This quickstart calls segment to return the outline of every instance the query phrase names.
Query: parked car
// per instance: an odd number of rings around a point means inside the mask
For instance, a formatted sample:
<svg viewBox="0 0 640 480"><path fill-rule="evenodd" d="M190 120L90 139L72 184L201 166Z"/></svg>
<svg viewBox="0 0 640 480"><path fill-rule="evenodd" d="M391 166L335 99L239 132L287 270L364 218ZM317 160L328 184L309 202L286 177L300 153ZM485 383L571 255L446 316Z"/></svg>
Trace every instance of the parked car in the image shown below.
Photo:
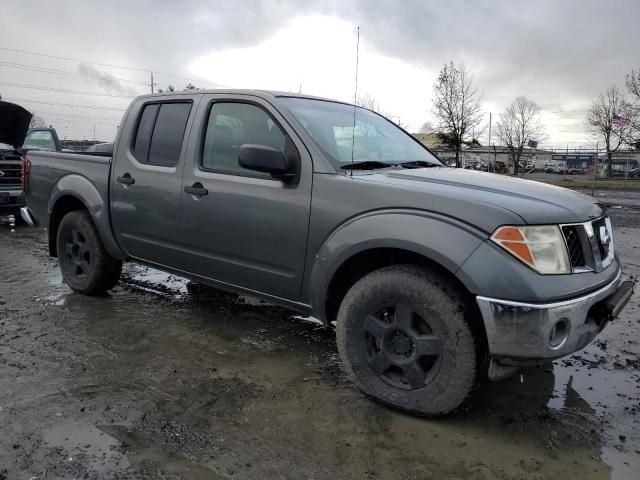
<svg viewBox="0 0 640 480"><path fill-rule="evenodd" d="M628 178L640 178L640 168L637 168L629 170L628 174Z"/></svg>
<svg viewBox="0 0 640 480"><path fill-rule="evenodd" d="M21 223L20 209L25 206L25 198L23 194L23 158L20 148L25 138L32 115L21 106L0 100L0 216L13 215L17 223Z"/></svg>
<svg viewBox="0 0 640 480"><path fill-rule="evenodd" d="M57 134L57 131L53 128L33 128L28 130L28 132L21 147L23 151L36 150L59 152L65 151L64 150Z"/></svg>
<svg viewBox="0 0 640 480"><path fill-rule="evenodd" d="M446 168L422 144L389 121L371 111L342 103L286 93L234 90L163 94L138 97L127 109L116 138L113 158L35 151L28 154L30 168L25 217L47 227L50 255L57 257L64 280L75 292L97 296L117 284L124 260L143 263L214 287L253 294L335 325L338 347L345 370L365 393L397 408L436 416L457 409L484 378L500 379L521 366L562 357L585 347L628 302L634 284L622 281L621 263L614 251L611 223L603 206L589 197L558 187L481 172ZM353 133L354 113L361 128Z"/></svg>

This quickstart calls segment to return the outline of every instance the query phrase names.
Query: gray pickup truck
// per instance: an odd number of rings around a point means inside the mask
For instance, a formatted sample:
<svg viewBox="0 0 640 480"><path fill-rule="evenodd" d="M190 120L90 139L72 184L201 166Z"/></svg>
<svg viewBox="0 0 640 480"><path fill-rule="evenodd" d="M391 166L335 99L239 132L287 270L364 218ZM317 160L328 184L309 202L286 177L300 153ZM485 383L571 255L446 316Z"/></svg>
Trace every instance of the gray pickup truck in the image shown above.
<svg viewBox="0 0 640 480"><path fill-rule="evenodd" d="M100 294L117 285L123 261L139 262L212 286L258 296L336 326L338 348L346 370L365 393L389 405L420 414L441 415L458 408L482 379L499 379L521 366L558 358L583 348L620 312L632 294L633 283L622 281L621 265L614 251L611 223L604 208L588 196L539 183L481 172L445 168L434 154L393 123L371 111L340 102L285 93L229 90L143 96L135 99L124 114L111 158L40 152L29 153L26 221L47 226L50 254L57 257L65 282L75 291L89 295Z"/></svg>

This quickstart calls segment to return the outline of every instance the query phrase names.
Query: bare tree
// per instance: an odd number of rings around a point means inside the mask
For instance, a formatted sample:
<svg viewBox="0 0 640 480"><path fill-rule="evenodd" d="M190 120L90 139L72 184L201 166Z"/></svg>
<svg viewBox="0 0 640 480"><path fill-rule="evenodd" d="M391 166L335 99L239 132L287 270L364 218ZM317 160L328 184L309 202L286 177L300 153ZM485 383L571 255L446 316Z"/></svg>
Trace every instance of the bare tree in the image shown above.
<svg viewBox="0 0 640 480"><path fill-rule="evenodd" d="M628 143L635 144L636 148L640 149L640 69L637 71L633 70L627 77L626 82L627 89L632 98L629 107L629 113L631 117L631 127L630 138Z"/></svg>
<svg viewBox="0 0 640 480"><path fill-rule="evenodd" d="M200 89L201 88L197 87L191 83L190 83L186 85L184 89L185 91L200 90Z"/></svg>
<svg viewBox="0 0 640 480"><path fill-rule="evenodd" d="M460 152L464 141L470 133L480 126L482 120L481 95L473 83L473 77L467 67L463 63L458 66L451 62L442 67L434 85L433 112L436 118L438 131L452 140L456 153L456 166L461 167Z"/></svg>
<svg viewBox="0 0 640 480"><path fill-rule="evenodd" d="M385 117L393 122L400 127L405 129L409 126L402 122L399 116L395 115L390 112L383 109L378 102L372 95L368 94L363 94L356 99L356 105L368 109L377 113Z"/></svg>
<svg viewBox="0 0 640 480"><path fill-rule="evenodd" d="M366 94L358 96L356 103L359 106L373 111L377 113L381 113L381 109L379 104L375 98L369 94Z"/></svg>
<svg viewBox="0 0 640 480"><path fill-rule="evenodd" d="M39 116L34 114L31 119L29 126L29 128L45 128L47 125L45 121L42 117Z"/></svg>
<svg viewBox="0 0 640 480"><path fill-rule="evenodd" d="M497 131L498 137L503 145L507 147L514 161L514 174L517 176L520 159L525 146L527 146L530 140L539 141L544 135L544 128L539 118L540 108L534 101L530 100L524 96L518 96L512 103L508 105L497 123Z"/></svg>
<svg viewBox="0 0 640 480"><path fill-rule="evenodd" d="M166 93L164 92L170 93L175 92L175 86L169 84L166 89L161 89L163 88L158 89L158 93Z"/></svg>
<svg viewBox="0 0 640 480"><path fill-rule="evenodd" d="M630 128L630 126L614 122L614 115L625 117L629 116L630 111L629 105L624 96L617 86L613 85L594 99L587 115L587 123L603 138L607 156L607 175L612 176L612 155L624 142Z"/></svg>
<svg viewBox="0 0 640 480"><path fill-rule="evenodd" d="M635 97L637 101L640 101L640 70L636 71L632 70L631 74L627 75L627 79L626 83L629 93Z"/></svg>

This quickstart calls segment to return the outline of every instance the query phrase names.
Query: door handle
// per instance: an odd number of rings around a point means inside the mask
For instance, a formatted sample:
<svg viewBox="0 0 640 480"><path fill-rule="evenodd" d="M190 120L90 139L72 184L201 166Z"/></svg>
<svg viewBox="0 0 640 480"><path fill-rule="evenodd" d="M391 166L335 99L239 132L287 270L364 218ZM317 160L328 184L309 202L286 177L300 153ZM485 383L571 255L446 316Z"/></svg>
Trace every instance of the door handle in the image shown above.
<svg viewBox="0 0 640 480"><path fill-rule="evenodd" d="M183 188L185 193L193 195L197 197L200 197L208 195L208 189L204 188L202 184L200 182L195 182L191 187L187 186Z"/></svg>
<svg viewBox="0 0 640 480"><path fill-rule="evenodd" d="M126 173L122 176L118 176L116 180L120 183L126 185L131 185L135 183L135 179L131 177L130 173Z"/></svg>

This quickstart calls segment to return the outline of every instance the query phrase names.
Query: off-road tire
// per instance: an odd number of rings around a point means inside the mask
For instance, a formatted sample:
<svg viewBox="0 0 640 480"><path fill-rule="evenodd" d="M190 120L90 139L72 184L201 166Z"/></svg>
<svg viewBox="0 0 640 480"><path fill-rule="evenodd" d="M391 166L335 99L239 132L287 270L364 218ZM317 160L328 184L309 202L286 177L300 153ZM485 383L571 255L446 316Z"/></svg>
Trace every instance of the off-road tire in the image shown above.
<svg viewBox="0 0 640 480"><path fill-rule="evenodd" d="M357 386L366 394L390 406L417 414L432 416L444 415L453 411L463 404L482 376L480 351L483 347L476 328L471 325L464 299L452 283L443 275L410 265L397 265L377 270L365 276L355 283L347 293L339 309L336 328L338 349L345 368ZM402 368L393 363L380 374L386 363L399 358ZM397 324L406 324L409 317L408 327L405 331ZM414 358L416 366L407 366ZM426 351L430 354L425 356L419 354ZM368 333L375 330L378 336Z"/></svg>
<svg viewBox="0 0 640 480"><path fill-rule="evenodd" d="M111 257L104 247L94 224L88 212L83 210L69 212L64 216L60 223L57 234L57 253L59 265L65 282L76 292L86 295L98 295L103 294L115 286L120 278L122 262Z"/></svg>

